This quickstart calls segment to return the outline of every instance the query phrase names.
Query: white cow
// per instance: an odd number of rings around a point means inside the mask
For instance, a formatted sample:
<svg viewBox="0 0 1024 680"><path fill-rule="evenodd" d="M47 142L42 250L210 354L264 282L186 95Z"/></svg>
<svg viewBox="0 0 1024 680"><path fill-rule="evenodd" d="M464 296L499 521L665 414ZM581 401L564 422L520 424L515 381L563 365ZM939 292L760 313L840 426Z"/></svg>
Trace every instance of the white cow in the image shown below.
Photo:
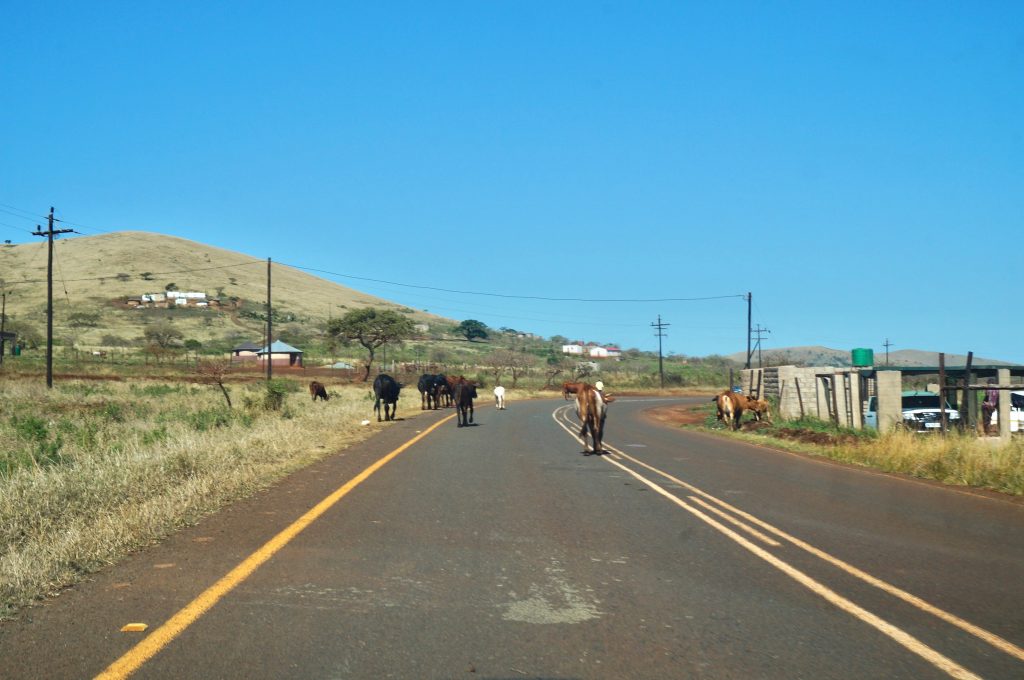
<svg viewBox="0 0 1024 680"><path fill-rule="evenodd" d="M496 402L496 406L498 410L505 410L505 387L499 385L494 388L494 394Z"/></svg>

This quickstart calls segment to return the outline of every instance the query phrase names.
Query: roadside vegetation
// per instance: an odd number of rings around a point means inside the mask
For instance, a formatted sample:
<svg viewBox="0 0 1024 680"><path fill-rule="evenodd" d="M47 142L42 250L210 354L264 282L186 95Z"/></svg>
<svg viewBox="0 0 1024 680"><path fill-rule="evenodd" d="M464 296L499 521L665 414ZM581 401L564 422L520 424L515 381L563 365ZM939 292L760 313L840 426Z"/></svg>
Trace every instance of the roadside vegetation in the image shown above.
<svg viewBox="0 0 1024 680"><path fill-rule="evenodd" d="M860 430L838 427L830 422L812 418L785 420L776 417L772 423L755 423L746 421L739 432L730 432L716 419L714 405L700 406L705 415L699 427L724 433L744 440L817 456L892 473L903 474L953 485L968 486L1019 496L1024 495L1024 438L1015 435L1007 444L982 439L970 433L951 432L945 437L935 434L921 434L903 430L882 434L870 429Z"/></svg>
<svg viewBox="0 0 1024 680"><path fill-rule="evenodd" d="M376 420L366 427L359 423L370 416L372 404L365 386L328 386L332 399L311 406L304 385L292 380L228 385L236 407L229 409L218 384L99 381L58 382L51 391L37 381L0 379L0 562L0 618L63 587L182 526L191 524L226 504L264 488L289 473L377 431Z"/></svg>

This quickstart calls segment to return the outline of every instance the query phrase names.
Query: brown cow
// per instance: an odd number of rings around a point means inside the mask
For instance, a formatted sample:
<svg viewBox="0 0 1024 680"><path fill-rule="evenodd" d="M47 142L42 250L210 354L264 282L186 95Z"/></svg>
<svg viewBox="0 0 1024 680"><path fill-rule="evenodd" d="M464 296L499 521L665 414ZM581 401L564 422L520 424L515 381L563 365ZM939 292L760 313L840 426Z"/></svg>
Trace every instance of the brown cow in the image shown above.
<svg viewBox="0 0 1024 680"><path fill-rule="evenodd" d="M329 400L329 394L327 393L325 385L317 381L312 381L309 386L309 390L313 401L315 402L318 397L324 401Z"/></svg>
<svg viewBox="0 0 1024 680"><path fill-rule="evenodd" d="M587 383L573 382L564 382L562 386L562 390L564 399L568 400L570 394L577 394L579 389Z"/></svg>
<svg viewBox="0 0 1024 680"><path fill-rule="evenodd" d="M716 397L717 406L720 417L730 429L738 430L740 426L740 421L743 411L746 407L747 403L747 399L742 395L735 393L730 390L727 390Z"/></svg>
<svg viewBox="0 0 1024 680"><path fill-rule="evenodd" d="M589 429L593 442L593 453L599 454L603 453L603 432L607 411L607 406L601 392L593 386L582 382L576 393L576 406L577 414L581 422L580 438L583 442L586 454L586 434Z"/></svg>
<svg viewBox="0 0 1024 680"><path fill-rule="evenodd" d="M746 409L754 414L755 420L759 422L763 420L771 420L770 406L767 400L763 399L755 399L747 397Z"/></svg>

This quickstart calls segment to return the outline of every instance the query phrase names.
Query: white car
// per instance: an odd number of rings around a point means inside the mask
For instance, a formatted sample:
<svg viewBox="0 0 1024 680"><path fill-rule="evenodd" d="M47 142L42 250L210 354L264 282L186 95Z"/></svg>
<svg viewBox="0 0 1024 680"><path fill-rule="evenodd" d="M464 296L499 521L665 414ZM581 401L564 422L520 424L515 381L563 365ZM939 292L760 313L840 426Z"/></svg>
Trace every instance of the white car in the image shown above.
<svg viewBox="0 0 1024 680"><path fill-rule="evenodd" d="M1024 391L1015 391L1010 393L1011 400L1010 423L1010 430L1012 434L1019 431L1024 431ZM991 422L993 427L998 427L998 410L993 413Z"/></svg>
<svg viewBox="0 0 1024 680"><path fill-rule="evenodd" d="M937 393L923 391L904 391L901 395L901 405L903 424L909 429L920 432L926 432L941 429L940 419L942 410L939 405L940 399ZM867 409L864 415L864 426L877 429L877 396L869 397ZM959 423L960 413L946 402L945 409L948 427L954 426Z"/></svg>

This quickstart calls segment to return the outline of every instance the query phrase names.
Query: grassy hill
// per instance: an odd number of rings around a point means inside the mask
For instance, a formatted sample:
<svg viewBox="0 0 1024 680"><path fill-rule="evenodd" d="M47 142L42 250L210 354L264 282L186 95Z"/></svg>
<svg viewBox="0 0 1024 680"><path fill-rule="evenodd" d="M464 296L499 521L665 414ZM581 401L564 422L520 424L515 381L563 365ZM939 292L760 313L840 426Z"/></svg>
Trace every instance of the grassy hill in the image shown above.
<svg viewBox="0 0 1024 680"><path fill-rule="evenodd" d="M129 344L141 337L147 324L167 320L180 329L186 339L195 339L206 345L262 340L266 295L266 261L175 237L145 232L119 232L104 235L60 239L55 242L54 275L54 312L55 336L63 345L72 342L79 347L109 346L116 340ZM275 317L275 335L289 342L289 336L309 337L331 316L339 316L353 308L369 306L389 308L408 314L414 321L439 328L452 326L453 321L400 306L280 264L272 265L272 295ZM7 295L7 313L15 327L26 324L45 333L47 251L45 241L15 245L0 245L0 282ZM163 293L170 284L179 291L197 291L222 300L221 308L131 309L124 303L127 298L148 293Z"/></svg>

